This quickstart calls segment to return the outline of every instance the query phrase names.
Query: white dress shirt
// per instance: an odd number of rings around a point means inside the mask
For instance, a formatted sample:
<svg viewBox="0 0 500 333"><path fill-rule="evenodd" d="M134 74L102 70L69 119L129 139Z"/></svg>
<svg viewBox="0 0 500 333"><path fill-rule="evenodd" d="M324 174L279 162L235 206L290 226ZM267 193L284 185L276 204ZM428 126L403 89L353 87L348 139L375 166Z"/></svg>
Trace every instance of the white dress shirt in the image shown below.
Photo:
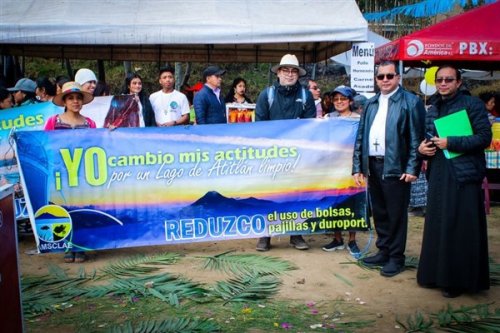
<svg viewBox="0 0 500 333"><path fill-rule="evenodd" d="M386 122L388 110L388 105L390 97L396 93L399 87L390 93L385 95L383 94L380 95L378 100L379 104L378 110L371 127L369 133L369 156L384 156L385 152Z"/></svg>

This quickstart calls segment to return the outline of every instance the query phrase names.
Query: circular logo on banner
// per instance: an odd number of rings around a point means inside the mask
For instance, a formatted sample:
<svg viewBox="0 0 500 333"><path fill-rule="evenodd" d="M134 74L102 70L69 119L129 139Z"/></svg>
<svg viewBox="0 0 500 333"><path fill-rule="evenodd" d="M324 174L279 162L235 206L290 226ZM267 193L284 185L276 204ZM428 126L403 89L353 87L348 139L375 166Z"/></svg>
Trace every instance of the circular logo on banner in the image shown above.
<svg viewBox="0 0 500 333"><path fill-rule="evenodd" d="M47 205L42 207L35 213L36 229L39 238L47 242L58 242L65 239L70 235L72 228L71 218L69 214L63 207L55 205Z"/></svg>
<svg viewBox="0 0 500 333"><path fill-rule="evenodd" d="M412 57L416 57L424 53L424 46L422 42L418 40L411 40L408 44L406 51L408 55Z"/></svg>

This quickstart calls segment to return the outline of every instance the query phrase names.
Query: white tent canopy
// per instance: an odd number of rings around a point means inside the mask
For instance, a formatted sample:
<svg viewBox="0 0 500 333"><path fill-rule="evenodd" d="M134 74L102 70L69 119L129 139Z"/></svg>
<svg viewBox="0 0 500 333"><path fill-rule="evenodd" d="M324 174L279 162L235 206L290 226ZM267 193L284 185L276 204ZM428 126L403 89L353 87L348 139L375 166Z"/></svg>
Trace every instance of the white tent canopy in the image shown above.
<svg viewBox="0 0 500 333"><path fill-rule="evenodd" d="M354 0L317 0L305 1L291 0L287 1L273 0L191 0L177 1L151 0L147 1L133 0L80 1L62 0L1 0L0 5L0 34L1 52L5 55L17 55L83 59L165 61L248 62L278 61L285 52L295 53L302 62L315 62L323 60L350 48L350 42L366 41L368 26Z"/></svg>

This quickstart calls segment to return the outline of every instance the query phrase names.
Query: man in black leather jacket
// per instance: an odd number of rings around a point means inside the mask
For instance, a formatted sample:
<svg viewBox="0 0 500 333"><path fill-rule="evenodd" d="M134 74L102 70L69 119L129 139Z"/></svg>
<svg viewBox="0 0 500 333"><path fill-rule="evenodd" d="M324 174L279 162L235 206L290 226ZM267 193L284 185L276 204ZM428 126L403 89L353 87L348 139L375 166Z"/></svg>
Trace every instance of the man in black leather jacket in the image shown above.
<svg viewBox="0 0 500 333"><path fill-rule="evenodd" d="M380 274L387 277L395 276L404 270L408 215L407 211L409 203L410 191L410 183L416 180L419 174L421 163L417 154L417 149L424 136L425 109L421 99L399 86L400 75L394 62L383 62L377 69L376 81L380 92L366 103L360 122L354 149L352 174L358 187L364 183L366 176L368 180L368 190L377 238L376 245L379 251L376 255L361 259L365 265L371 267L382 266Z"/></svg>

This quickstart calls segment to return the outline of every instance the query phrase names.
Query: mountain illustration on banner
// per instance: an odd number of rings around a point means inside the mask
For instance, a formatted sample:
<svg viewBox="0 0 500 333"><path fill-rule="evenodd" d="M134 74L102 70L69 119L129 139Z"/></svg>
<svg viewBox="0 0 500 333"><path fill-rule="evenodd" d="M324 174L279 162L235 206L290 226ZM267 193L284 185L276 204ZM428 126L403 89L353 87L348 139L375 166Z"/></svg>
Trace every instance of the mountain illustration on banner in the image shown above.
<svg viewBox="0 0 500 333"><path fill-rule="evenodd" d="M250 214L248 215L268 213L272 211L292 211L296 210L308 209L334 207L343 202L351 196L349 195L327 196L320 199L304 200L280 202L252 197L242 199L228 198L216 191L210 191L188 206L181 208L178 215L187 216L210 216L216 213L217 215L224 214Z"/></svg>

